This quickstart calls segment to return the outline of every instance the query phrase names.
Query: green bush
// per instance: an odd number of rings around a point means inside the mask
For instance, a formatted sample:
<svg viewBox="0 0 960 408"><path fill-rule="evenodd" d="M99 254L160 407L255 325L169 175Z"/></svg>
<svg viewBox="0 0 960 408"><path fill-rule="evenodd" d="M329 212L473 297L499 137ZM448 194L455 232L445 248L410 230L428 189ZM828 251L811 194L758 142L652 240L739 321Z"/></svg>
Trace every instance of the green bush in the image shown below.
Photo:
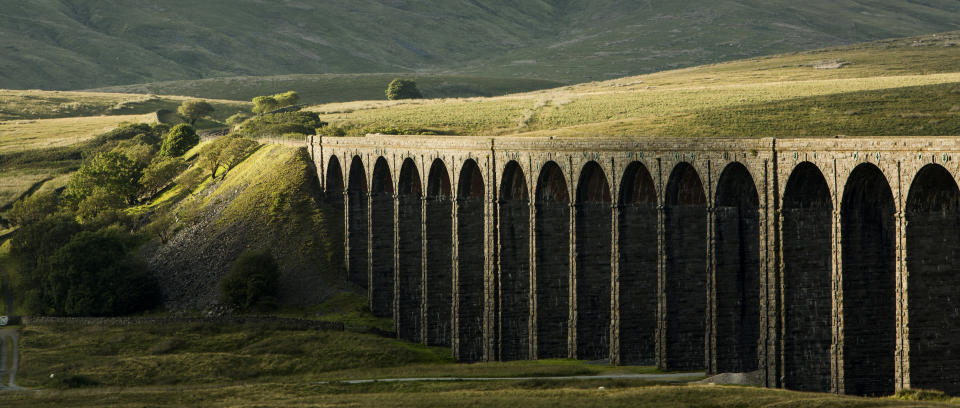
<svg viewBox="0 0 960 408"><path fill-rule="evenodd" d="M243 122L252 117L253 115L249 113L245 112L239 112L231 116L226 119L226 123L231 127L239 125Z"/></svg>
<svg viewBox="0 0 960 408"><path fill-rule="evenodd" d="M266 250L260 251L246 251L236 260L231 270L220 282L221 303L235 307L238 311L259 310L268 310L276 307L277 297L279 286L279 268L273 256Z"/></svg>
<svg viewBox="0 0 960 408"><path fill-rule="evenodd" d="M385 92L388 100L417 99L421 99L423 97L414 80L396 78L390 82Z"/></svg>
<svg viewBox="0 0 960 408"><path fill-rule="evenodd" d="M244 122L240 127L238 133L246 136L255 137L274 137L281 136L288 133L297 133L303 135L314 134L318 129L327 125L327 122L322 121L317 113L311 112L297 111L263 115L254 117Z"/></svg>
<svg viewBox="0 0 960 408"><path fill-rule="evenodd" d="M294 91L290 91L272 95L255 97L252 101L254 105L253 109L253 113L258 114L262 114L286 107L295 105L299 103L300 98L298 93Z"/></svg>
<svg viewBox="0 0 960 408"><path fill-rule="evenodd" d="M53 191L47 192L39 192L27 197L21 199L14 203L7 215L16 225L23 225L41 220L45 217L56 212L59 206L59 195Z"/></svg>
<svg viewBox="0 0 960 408"><path fill-rule="evenodd" d="M148 272L146 265L132 257L131 253L139 243L136 237L113 228L96 231L85 231L75 235L66 245L56 251L50 259L49 272L42 283L46 293L45 298L49 312L54 315L75 316L110 316L123 315L147 310L159 305L161 298L158 284Z"/></svg>
<svg viewBox="0 0 960 408"><path fill-rule="evenodd" d="M166 135L163 140L160 150L160 154L167 156L181 156L199 143L199 137L193 127L187 124L179 124L172 128Z"/></svg>

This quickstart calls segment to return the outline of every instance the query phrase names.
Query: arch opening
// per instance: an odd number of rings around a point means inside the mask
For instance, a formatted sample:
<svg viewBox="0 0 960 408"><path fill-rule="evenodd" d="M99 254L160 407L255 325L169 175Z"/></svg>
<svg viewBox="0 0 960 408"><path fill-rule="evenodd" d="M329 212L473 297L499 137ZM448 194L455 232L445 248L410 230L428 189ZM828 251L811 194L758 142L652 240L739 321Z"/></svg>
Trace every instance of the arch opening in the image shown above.
<svg viewBox="0 0 960 408"><path fill-rule="evenodd" d="M344 172L336 155L329 157L327 164L322 202L326 208L324 220L325 227L331 243L344 242L345 225L344 221L347 211L345 205ZM344 267L346 245L333 245L329 247L332 265L345 274L346 280L355 284L358 278L350 274L350 270ZM362 273L362 280L366 281L366 273Z"/></svg>
<svg viewBox="0 0 960 408"><path fill-rule="evenodd" d="M570 202L566 180L560 167L554 162L548 162L542 168L538 179L535 204L535 258L536 346L536 358L568 358L569 284L570 260Z"/></svg>
<svg viewBox="0 0 960 408"><path fill-rule="evenodd" d="M499 206L499 260L500 308L500 359L505 361L530 359L530 264L530 212L528 186L523 171L517 162L511 161L505 168L502 178Z"/></svg>
<svg viewBox="0 0 960 408"><path fill-rule="evenodd" d="M450 346L452 338L451 312L453 291L452 290L452 202L450 178L447 168L441 160L436 159L431 167L428 179L425 226L426 230L427 279L426 296L426 344L438 346Z"/></svg>
<svg viewBox="0 0 960 408"><path fill-rule="evenodd" d="M398 282L397 289L395 321L398 338L416 342L422 341L422 317L421 312L423 288L423 252L422 241L423 223L422 214L423 209L422 190L419 172L414 161L408 158L402 164L397 191L397 273L396 278Z"/></svg>
<svg viewBox="0 0 960 408"><path fill-rule="evenodd" d="M468 160L460 171L457 194L457 239L458 243L457 256L457 292L459 296L457 303L457 329L458 345L455 352L459 361L478 361L484 358L483 347L484 281L485 265L484 247L485 227L484 206L485 189L483 177L478 165L474 160Z"/></svg>
<svg viewBox="0 0 960 408"><path fill-rule="evenodd" d="M760 305L759 198L754 181L748 170L741 163L731 163L722 173L719 180L714 213L715 245L715 320L715 372L749 372L759 368L758 345L760 334Z"/></svg>
<svg viewBox="0 0 960 408"><path fill-rule="evenodd" d="M610 187L602 168L595 162L591 161L584 166L578 183L576 202L576 301L576 359L597 360L608 358L610 349L611 271L612 216Z"/></svg>
<svg viewBox="0 0 960 408"><path fill-rule="evenodd" d="M369 280L369 265L368 242L369 237L368 224L368 197L366 173L362 160L358 155L352 158L347 186L347 210L349 214L348 234L349 240L348 269L347 273L351 282L364 289L368 288Z"/></svg>
<svg viewBox="0 0 960 408"><path fill-rule="evenodd" d="M960 191L952 175L941 165L929 164L920 170L912 184L908 195L906 211L906 263L908 272L909 348L910 386L914 388L937 389L954 395L960 392L960 374L956 371L960 363L960 300L956 295L960 286L957 281L956 271L960 270Z"/></svg>
<svg viewBox="0 0 960 408"><path fill-rule="evenodd" d="M832 227L833 207L830 190L821 171L813 163L803 162L794 169L787 183L783 201L781 235L783 298L783 362L784 387L792 390L826 392L831 390L832 294Z"/></svg>
<svg viewBox="0 0 960 408"><path fill-rule="evenodd" d="M670 176L665 193L664 220L665 288L665 321L663 369L704 369L706 296L707 246L706 197L700 177L691 164L682 162L675 167Z"/></svg>
<svg viewBox="0 0 960 408"><path fill-rule="evenodd" d="M655 353L657 317L658 231L657 193L652 176L643 164L635 161L626 168L621 184L619 202L619 308L620 316L619 339L619 359L621 364L651 365L655 363Z"/></svg>
<svg viewBox="0 0 960 408"><path fill-rule="evenodd" d="M894 391L896 331L895 212L894 198L886 178L879 168L871 164L861 164L853 170L846 183L841 206L841 232L843 287L843 345L844 391L849 394L866 395L891 395Z"/></svg>
<svg viewBox="0 0 960 408"><path fill-rule="evenodd" d="M394 222L394 188L389 166L385 158L380 157L375 164L371 188L370 207L370 281L369 288L372 314L381 317L393 317L394 311Z"/></svg>

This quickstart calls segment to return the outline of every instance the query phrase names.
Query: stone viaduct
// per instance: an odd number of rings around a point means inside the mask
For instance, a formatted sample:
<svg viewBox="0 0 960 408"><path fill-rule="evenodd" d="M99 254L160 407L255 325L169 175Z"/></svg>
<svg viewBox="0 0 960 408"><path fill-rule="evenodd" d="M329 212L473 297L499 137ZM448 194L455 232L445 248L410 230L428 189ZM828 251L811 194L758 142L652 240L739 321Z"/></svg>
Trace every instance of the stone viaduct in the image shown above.
<svg viewBox="0 0 960 408"><path fill-rule="evenodd" d="M342 209L345 271L349 280L369 290L370 309L379 316L393 317L398 337L431 345L450 346L459 361L517 360L565 357L625 364L653 364L669 370L706 369L709 373L759 371L766 386L865 395L890 394L901 388L931 388L960 393L960 157L960 144L951 138L641 139L382 136L310 139L309 144L329 204Z"/></svg>

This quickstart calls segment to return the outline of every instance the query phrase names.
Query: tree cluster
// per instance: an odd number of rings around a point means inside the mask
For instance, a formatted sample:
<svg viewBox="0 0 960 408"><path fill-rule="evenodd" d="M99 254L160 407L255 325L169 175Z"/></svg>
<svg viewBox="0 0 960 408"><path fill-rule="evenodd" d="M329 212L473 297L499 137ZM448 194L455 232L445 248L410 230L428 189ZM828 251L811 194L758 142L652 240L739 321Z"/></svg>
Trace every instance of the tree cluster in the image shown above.
<svg viewBox="0 0 960 408"><path fill-rule="evenodd" d="M299 111L259 115L251 118L242 123L238 128L237 133L247 136L254 137L276 137L292 133L303 135L313 134L320 128L327 126L327 122L322 121L317 113L313 112Z"/></svg>
<svg viewBox="0 0 960 408"><path fill-rule="evenodd" d="M272 95L255 97L252 101L254 105L253 109L253 113L258 114L268 113L282 108L297 105L299 102L300 98L298 93L294 91L290 91Z"/></svg>

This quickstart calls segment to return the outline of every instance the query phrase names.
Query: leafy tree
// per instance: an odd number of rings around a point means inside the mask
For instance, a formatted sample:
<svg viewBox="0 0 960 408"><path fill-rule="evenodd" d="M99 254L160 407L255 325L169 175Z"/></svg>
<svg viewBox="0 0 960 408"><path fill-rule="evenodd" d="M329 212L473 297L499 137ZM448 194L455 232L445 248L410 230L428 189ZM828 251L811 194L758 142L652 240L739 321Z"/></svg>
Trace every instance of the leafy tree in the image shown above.
<svg viewBox="0 0 960 408"><path fill-rule="evenodd" d="M179 124L172 128L164 138L160 150L160 154L168 156L181 156L199 143L199 137L192 126L185 124Z"/></svg>
<svg viewBox="0 0 960 408"><path fill-rule="evenodd" d="M327 122L322 121L317 113L313 112L308 112L301 111L297 112L289 112L261 115L250 119L244 122L239 128L238 133L251 137L280 136L289 133L297 133L302 135L313 134L319 128L327 126Z"/></svg>
<svg viewBox="0 0 960 408"><path fill-rule="evenodd" d="M43 313L47 310L42 289L48 268L50 258L57 249L68 243L73 236L83 229L72 214L64 213L58 213L50 215L31 223L22 226L10 241L11 246L10 253L15 264L13 280L14 290L19 293L27 310L33 313Z"/></svg>
<svg viewBox="0 0 960 408"><path fill-rule="evenodd" d="M141 169L147 167L152 160L157 151L157 147L151 144L142 142L141 136L147 136L145 135L139 135L133 139L119 142L111 151L123 154L136 163Z"/></svg>
<svg viewBox="0 0 960 408"><path fill-rule="evenodd" d="M150 235L160 238L162 244L167 244L173 233L174 232L172 227L176 224L176 217L170 212L163 212L144 228L144 231Z"/></svg>
<svg viewBox="0 0 960 408"><path fill-rule="evenodd" d="M272 96L259 96L252 99L254 105L253 109L253 113L257 114L261 114L275 110L279 107L277 100Z"/></svg>
<svg viewBox="0 0 960 408"><path fill-rule="evenodd" d="M11 209L7 215L16 225L24 225L41 220L47 216L56 212L59 205L59 197L56 192L50 191L48 192L39 192L15 202Z"/></svg>
<svg viewBox="0 0 960 408"><path fill-rule="evenodd" d="M216 174L220 169L224 169L223 178L234 167L243 161L259 147L259 143L251 139L235 135L229 135L217 139L204 147L199 154L198 166L210 172L211 178L216 178Z"/></svg>
<svg viewBox="0 0 960 408"><path fill-rule="evenodd" d="M273 256L267 250L261 251L246 251L236 260L230 272L222 278L220 282L221 302L243 311L254 309L261 310L271 309L276 306L276 298L279 288L279 268Z"/></svg>
<svg viewBox="0 0 960 408"><path fill-rule="evenodd" d="M141 171L135 162L123 154L115 152L107 152L98 154L82 166L70 180L65 191L65 195L72 203L77 203L99 191L106 191L121 196L129 203L135 202L140 190L139 181L141 177Z"/></svg>
<svg viewBox="0 0 960 408"><path fill-rule="evenodd" d="M143 172L140 182L143 189L142 193L152 197L169 184L178 175L186 168L186 163L180 157L157 156Z"/></svg>
<svg viewBox="0 0 960 408"><path fill-rule="evenodd" d="M139 242L133 235L111 228L95 231L85 231L76 235L65 245L54 253L50 260L49 272L43 282L44 298L50 314L72 316L107 316L122 315L150 309L159 304L161 298L158 283L148 274L146 266L130 255Z"/></svg>
<svg viewBox="0 0 960 408"><path fill-rule="evenodd" d="M209 115L215 111L214 107L206 101L197 99L183 101L178 108L178 113L187 120L189 124L193 125L198 120Z"/></svg>
<svg viewBox="0 0 960 408"><path fill-rule="evenodd" d="M390 82L386 90L386 95L388 100L415 99L424 98L418 89L415 81L411 80L396 78Z"/></svg>

